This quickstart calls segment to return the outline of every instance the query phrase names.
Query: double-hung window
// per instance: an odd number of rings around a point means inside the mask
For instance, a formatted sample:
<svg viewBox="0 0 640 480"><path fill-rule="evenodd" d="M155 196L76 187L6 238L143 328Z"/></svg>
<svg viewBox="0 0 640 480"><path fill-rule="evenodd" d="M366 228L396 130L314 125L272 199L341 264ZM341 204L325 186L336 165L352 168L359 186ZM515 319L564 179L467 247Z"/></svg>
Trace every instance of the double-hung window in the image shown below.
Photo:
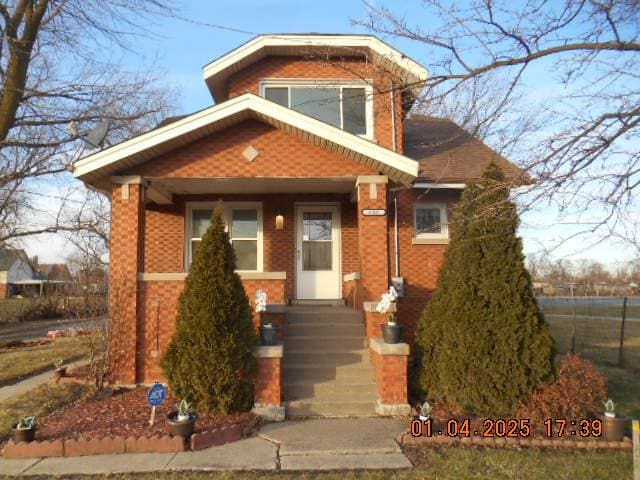
<svg viewBox="0 0 640 480"><path fill-rule="evenodd" d="M414 234L416 238L433 238L444 239L449 237L446 203L418 203L414 205Z"/></svg>
<svg viewBox="0 0 640 480"><path fill-rule="evenodd" d="M240 202L224 203L223 210L223 217L230 240L236 255L236 271L262 271L262 206L258 203ZM187 242L185 256L186 263L189 267L202 240L202 236L210 225L213 212L216 206L214 203L193 202L187 204Z"/></svg>
<svg viewBox="0 0 640 480"><path fill-rule="evenodd" d="M359 83L341 85L318 81L287 85L279 82L264 81L262 85L262 94L266 99L357 135L373 138L373 119L372 90L370 86Z"/></svg>

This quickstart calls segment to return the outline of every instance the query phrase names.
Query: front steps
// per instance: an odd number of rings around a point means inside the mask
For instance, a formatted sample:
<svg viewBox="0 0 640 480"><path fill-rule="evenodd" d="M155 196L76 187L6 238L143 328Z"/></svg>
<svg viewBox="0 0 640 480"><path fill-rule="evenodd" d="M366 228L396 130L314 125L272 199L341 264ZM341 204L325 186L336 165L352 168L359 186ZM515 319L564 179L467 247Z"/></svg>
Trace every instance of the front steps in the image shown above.
<svg viewBox="0 0 640 480"><path fill-rule="evenodd" d="M305 305L289 307L286 314L283 366L283 395L287 418L312 417L351 417L374 416L377 397L377 386L366 343L364 328L361 314L343 306L332 305L316 306Z"/></svg>

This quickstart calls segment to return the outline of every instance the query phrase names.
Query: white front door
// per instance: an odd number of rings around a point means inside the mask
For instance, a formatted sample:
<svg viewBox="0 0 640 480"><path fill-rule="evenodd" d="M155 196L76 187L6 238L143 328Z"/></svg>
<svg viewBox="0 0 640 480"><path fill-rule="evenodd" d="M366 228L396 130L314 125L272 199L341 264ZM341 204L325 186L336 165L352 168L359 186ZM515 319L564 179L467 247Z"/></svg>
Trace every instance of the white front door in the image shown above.
<svg viewBox="0 0 640 480"><path fill-rule="evenodd" d="M331 205L299 205L296 209L296 267L297 299L341 299L341 288L340 273L341 269L340 246L340 211L339 206Z"/></svg>

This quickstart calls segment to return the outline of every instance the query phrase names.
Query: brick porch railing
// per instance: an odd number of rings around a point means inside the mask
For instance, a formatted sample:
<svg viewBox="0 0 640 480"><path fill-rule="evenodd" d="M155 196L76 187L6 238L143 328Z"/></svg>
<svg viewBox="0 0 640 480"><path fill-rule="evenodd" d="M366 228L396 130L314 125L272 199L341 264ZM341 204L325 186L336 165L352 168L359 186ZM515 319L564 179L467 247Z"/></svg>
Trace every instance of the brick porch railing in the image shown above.
<svg viewBox="0 0 640 480"><path fill-rule="evenodd" d="M389 314L381 314L375 311L378 302L364 302L365 322L368 343L377 383L379 396L375 411L381 415L409 415L410 407L408 403L408 360L410 349L408 343L386 344L382 338L381 325L387 322ZM392 308L389 313L394 313L396 309L396 304L392 304Z"/></svg>

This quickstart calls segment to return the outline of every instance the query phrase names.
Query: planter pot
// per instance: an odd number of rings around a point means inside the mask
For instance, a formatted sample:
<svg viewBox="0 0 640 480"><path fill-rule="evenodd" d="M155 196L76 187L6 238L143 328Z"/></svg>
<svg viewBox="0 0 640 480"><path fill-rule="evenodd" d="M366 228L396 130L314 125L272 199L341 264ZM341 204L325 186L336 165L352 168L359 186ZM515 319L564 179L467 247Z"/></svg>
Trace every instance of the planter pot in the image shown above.
<svg viewBox="0 0 640 480"><path fill-rule="evenodd" d="M400 343L403 330L403 326L396 324L397 325L382 324L381 327L383 336L385 343L394 344Z"/></svg>
<svg viewBox="0 0 640 480"><path fill-rule="evenodd" d="M261 344L265 346L272 346L278 344L278 339L279 327L275 326L270 327L260 326L260 332Z"/></svg>
<svg viewBox="0 0 640 480"><path fill-rule="evenodd" d="M629 418L624 416L610 417L603 415L597 417L602 421L603 427L603 435L606 440L615 442L619 442L623 440L626 428L629 422Z"/></svg>
<svg viewBox="0 0 640 480"><path fill-rule="evenodd" d="M35 440L36 431L36 427L28 429L23 429L19 430L15 427L17 427L17 423L13 425L13 439L15 443L26 442L31 442Z"/></svg>
<svg viewBox="0 0 640 480"><path fill-rule="evenodd" d="M195 426L195 422L197 418L197 415L193 413L189 413L189 419L185 420L177 420L178 412L174 411L167 415L167 422L170 427L170 433L174 436L178 436L183 438L187 438L193 434Z"/></svg>
<svg viewBox="0 0 640 480"><path fill-rule="evenodd" d="M67 368L66 367L62 367L64 368L54 370L54 378L58 379L62 378L66 376L66 372Z"/></svg>

